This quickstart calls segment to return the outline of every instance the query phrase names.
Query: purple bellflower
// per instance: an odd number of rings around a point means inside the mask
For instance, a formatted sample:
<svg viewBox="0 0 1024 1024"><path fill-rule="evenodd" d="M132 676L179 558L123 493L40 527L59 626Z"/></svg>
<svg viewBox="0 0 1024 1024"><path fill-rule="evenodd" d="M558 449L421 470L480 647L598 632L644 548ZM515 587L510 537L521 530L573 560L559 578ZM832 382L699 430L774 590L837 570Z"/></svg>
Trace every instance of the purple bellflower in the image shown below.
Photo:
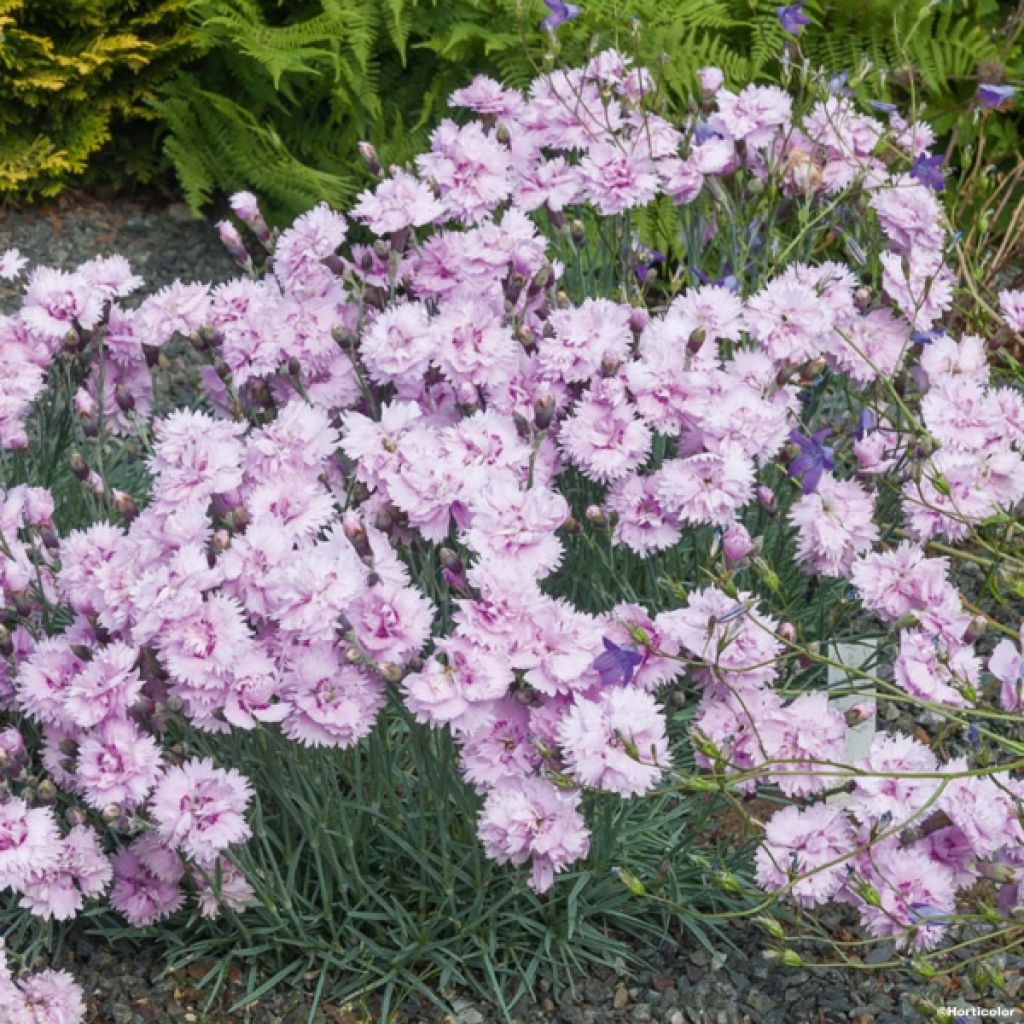
<svg viewBox="0 0 1024 1024"><path fill-rule="evenodd" d="M834 449L821 443L832 433L831 428L822 428L808 437L795 430L790 433L790 441L800 449L800 453L788 468L790 476L801 480L803 492L806 496L816 490L824 471L834 469Z"/></svg>

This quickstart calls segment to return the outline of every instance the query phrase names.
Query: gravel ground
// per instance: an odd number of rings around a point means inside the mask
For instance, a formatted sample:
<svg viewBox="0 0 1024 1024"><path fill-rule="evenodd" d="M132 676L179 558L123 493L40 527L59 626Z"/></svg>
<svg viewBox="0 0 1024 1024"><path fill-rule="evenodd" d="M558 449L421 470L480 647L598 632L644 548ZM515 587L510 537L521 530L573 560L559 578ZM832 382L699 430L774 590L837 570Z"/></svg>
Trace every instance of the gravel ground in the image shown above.
<svg viewBox="0 0 1024 1024"><path fill-rule="evenodd" d="M740 925L731 938L738 950L713 955L693 943L670 943L646 956L645 970L596 973L580 980L574 992L554 993L541 983L530 1005L516 1009L514 1024L893 1024L924 1019L912 1004L924 997L936 1006L1017 1007L1015 1019L1024 1022L1024 969L1019 959L1005 965L1007 995L994 999L980 996L966 977L954 977L943 986L915 982L909 975L850 970L809 971L781 967L762 958L763 938ZM151 289L182 279L223 280L237 271L207 221L193 219L185 206L79 197L37 210L0 212L0 251L15 245L33 263L71 268L98 254L123 253ZM83 936L73 939L63 966L73 971L87 990L89 1024L290 1024L310 1020L310 994L293 988L270 992L248 1011L230 1011L245 990L241 972L231 975L224 991L211 1008L198 985L210 966L196 963L184 970L168 974L157 960L130 947L110 948ZM494 1008L457 993L443 993L455 1012L442 1017L427 1007L408 1007L401 1024L496 1024L501 1018ZM313 1019L324 1024L359 1024L375 1020L372 1010L327 1004L318 1008ZM19 291L0 279L0 312L9 310Z"/></svg>
<svg viewBox="0 0 1024 1024"><path fill-rule="evenodd" d="M109 202L90 197L77 197L43 207L19 211L0 208L0 252L16 246L29 261L69 270L97 255L122 254L130 261L135 272L145 278L147 290L155 290L178 278L220 281L236 273L238 268L222 247L210 222L194 218L184 204L170 205L128 200ZM0 279L0 312L9 312L21 292L17 285Z"/></svg>

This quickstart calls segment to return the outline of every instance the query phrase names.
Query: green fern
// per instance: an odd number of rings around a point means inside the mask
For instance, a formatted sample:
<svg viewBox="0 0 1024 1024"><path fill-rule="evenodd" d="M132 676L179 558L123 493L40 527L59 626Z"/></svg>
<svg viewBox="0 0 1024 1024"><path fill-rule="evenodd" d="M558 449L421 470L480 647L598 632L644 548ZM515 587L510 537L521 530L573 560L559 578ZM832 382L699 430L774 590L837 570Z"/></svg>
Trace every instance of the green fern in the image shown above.
<svg viewBox="0 0 1024 1024"><path fill-rule="evenodd" d="M425 143L429 129L447 114L446 95L478 72L487 72L516 87L525 87L544 63L552 41L538 26L547 11L540 0L231 0L192 0L191 8L206 57L164 89L155 109L168 130L166 146L190 203L198 206L219 192L242 186L265 191L280 219L298 212L310 199L349 196L363 179L354 144L364 138L376 144L385 163L406 159ZM584 62L596 47L617 46L657 73L670 108L690 109L697 89L697 69L711 64L723 69L729 86L780 78L784 50L794 65L804 60L831 73L846 71L861 97L913 99L969 137L972 95L980 72L1023 73L1019 45L1005 46L1008 4L989 0L808 0L812 22L796 44L783 32L774 4L761 0L586 0L579 17L558 29L557 60L568 63ZM212 96L231 99L229 104L213 104Z"/></svg>

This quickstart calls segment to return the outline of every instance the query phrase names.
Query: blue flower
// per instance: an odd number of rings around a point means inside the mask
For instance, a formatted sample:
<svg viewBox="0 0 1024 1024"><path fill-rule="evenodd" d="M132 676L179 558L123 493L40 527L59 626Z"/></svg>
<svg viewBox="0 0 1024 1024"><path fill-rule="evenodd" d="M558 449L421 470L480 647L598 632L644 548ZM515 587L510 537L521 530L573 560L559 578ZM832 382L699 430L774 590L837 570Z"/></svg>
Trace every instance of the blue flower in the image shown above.
<svg viewBox="0 0 1024 1024"><path fill-rule="evenodd" d="M912 343L923 346L928 345L941 338L945 335L944 331L939 329L928 331L915 331L911 333L910 339Z"/></svg>
<svg viewBox="0 0 1024 1024"><path fill-rule="evenodd" d="M643 655L631 644L619 646L605 637L602 642L606 650L594 660L593 668L598 672L602 685L629 684L632 679L636 667L642 663Z"/></svg>
<svg viewBox="0 0 1024 1024"><path fill-rule="evenodd" d="M942 167L945 160L945 156L940 154L933 156L918 156L913 162L910 172L911 176L936 192L942 191L944 187L944 174Z"/></svg>
<svg viewBox="0 0 1024 1024"><path fill-rule="evenodd" d="M977 724L972 722L969 727L967 733L967 739L975 750L978 750L980 746L980 736Z"/></svg>
<svg viewBox="0 0 1024 1024"><path fill-rule="evenodd" d="M875 429L877 425L877 418L873 410L866 408L860 412L858 419L856 433L856 439L859 441L863 440L867 433Z"/></svg>
<svg viewBox="0 0 1024 1024"><path fill-rule="evenodd" d="M998 110L1002 110L1010 104L1017 90L1015 86L1001 85L990 83L980 83L977 92L977 99L983 106Z"/></svg>
<svg viewBox="0 0 1024 1024"><path fill-rule="evenodd" d="M831 428L823 428L808 437L793 429L788 439L800 449L800 453L789 467L789 476L801 480L803 492L806 496L816 490L824 472L834 468L834 450L821 442L832 433Z"/></svg>
<svg viewBox="0 0 1024 1024"><path fill-rule="evenodd" d="M777 7L777 16L782 27L785 32L794 36L798 36L804 26L810 24L810 18L803 12L807 0L800 0L800 2L785 6Z"/></svg>
<svg viewBox="0 0 1024 1024"><path fill-rule="evenodd" d="M551 13L542 21L541 26L549 31L554 31L564 23L577 17L580 13L580 9L577 5L560 0L544 0L545 5Z"/></svg>
<svg viewBox="0 0 1024 1024"><path fill-rule="evenodd" d="M869 105L875 110L879 112L888 114L895 113L898 109L897 105L890 102L878 100L870 100Z"/></svg>

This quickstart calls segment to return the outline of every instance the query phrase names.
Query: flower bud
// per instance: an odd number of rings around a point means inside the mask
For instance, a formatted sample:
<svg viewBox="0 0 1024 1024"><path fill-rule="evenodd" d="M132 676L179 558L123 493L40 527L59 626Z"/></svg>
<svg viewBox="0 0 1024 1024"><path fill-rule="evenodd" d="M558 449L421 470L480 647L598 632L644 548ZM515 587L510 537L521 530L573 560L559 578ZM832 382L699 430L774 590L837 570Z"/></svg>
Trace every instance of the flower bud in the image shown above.
<svg viewBox="0 0 1024 1024"><path fill-rule="evenodd" d="M90 662L93 657L93 652L92 648L84 644L71 644L70 649L75 657L84 662Z"/></svg>
<svg viewBox="0 0 1024 1024"><path fill-rule="evenodd" d="M756 924L773 937L779 940L784 939L785 933L781 924L774 918L767 916L758 916L753 919L754 923Z"/></svg>
<svg viewBox="0 0 1024 1024"><path fill-rule="evenodd" d="M646 895L646 890L644 885L639 878L627 869L615 866L611 870L612 875L620 881L631 894L638 896Z"/></svg>
<svg viewBox="0 0 1024 1024"><path fill-rule="evenodd" d="M127 522L132 522L138 515L139 510L135 501L131 495L123 491L116 489L112 489L112 495L113 501L116 508Z"/></svg>
<svg viewBox="0 0 1024 1024"><path fill-rule="evenodd" d="M117 820L121 814L121 810L117 804L112 803L103 807L101 811L101 818L106 824L111 824Z"/></svg>
<svg viewBox="0 0 1024 1024"><path fill-rule="evenodd" d="M756 496L759 503L764 509L773 514L777 511L777 498L775 492L769 487L765 485L759 485L756 490Z"/></svg>
<svg viewBox="0 0 1024 1024"><path fill-rule="evenodd" d="M13 640L7 627L0 623L0 656L8 657L13 653L14 647Z"/></svg>
<svg viewBox="0 0 1024 1024"><path fill-rule="evenodd" d="M81 418L91 418L95 416L96 412L96 404L92 395L82 387L74 394L73 404L76 414Z"/></svg>
<svg viewBox="0 0 1024 1024"><path fill-rule="evenodd" d="M553 419L556 404L554 396L546 395L537 399L534 405L534 423L539 430L547 430L550 426Z"/></svg>
<svg viewBox="0 0 1024 1024"><path fill-rule="evenodd" d="M376 177L381 175L382 171L382 167L375 147L369 141L360 141L357 145L357 149L360 155L371 175Z"/></svg>
<svg viewBox="0 0 1024 1024"><path fill-rule="evenodd" d="M782 951L781 958L781 962L784 966L795 967L801 967L803 963L802 957L795 950L787 949Z"/></svg>
<svg viewBox="0 0 1024 1024"><path fill-rule="evenodd" d="M74 807L68 807L64 813L65 820L70 828L78 827L86 824L87 818L85 814L80 808Z"/></svg>
<svg viewBox="0 0 1024 1024"><path fill-rule="evenodd" d="M38 802L44 805L51 805L56 801L57 795L57 788L50 779L46 778L41 780L36 788L36 795Z"/></svg>
<svg viewBox="0 0 1024 1024"><path fill-rule="evenodd" d="M749 533L742 524L735 523L725 532L722 542L724 555L729 562L736 563L747 557L754 549L754 545Z"/></svg>
<svg viewBox="0 0 1024 1024"><path fill-rule="evenodd" d="M779 637L787 644L792 644L796 642L797 636L797 632L795 626L790 622L787 621L780 624L777 632Z"/></svg>
<svg viewBox="0 0 1024 1024"><path fill-rule="evenodd" d="M632 332L637 335L641 334L650 321L650 316L647 310L639 307L635 307L631 309L629 317L629 325Z"/></svg>
<svg viewBox="0 0 1024 1024"><path fill-rule="evenodd" d="M608 520L603 510L596 503L588 506L585 512L585 516L588 521L594 525L600 527L608 526Z"/></svg>
<svg viewBox="0 0 1024 1024"><path fill-rule="evenodd" d="M84 482L89 479L90 469L84 457L79 452L73 452L69 458L69 462L71 470L74 475L79 481Z"/></svg>
<svg viewBox="0 0 1024 1024"><path fill-rule="evenodd" d="M390 662L385 662L378 666L378 671L381 677L387 682L393 684L400 682L403 676L403 672L400 666Z"/></svg>

